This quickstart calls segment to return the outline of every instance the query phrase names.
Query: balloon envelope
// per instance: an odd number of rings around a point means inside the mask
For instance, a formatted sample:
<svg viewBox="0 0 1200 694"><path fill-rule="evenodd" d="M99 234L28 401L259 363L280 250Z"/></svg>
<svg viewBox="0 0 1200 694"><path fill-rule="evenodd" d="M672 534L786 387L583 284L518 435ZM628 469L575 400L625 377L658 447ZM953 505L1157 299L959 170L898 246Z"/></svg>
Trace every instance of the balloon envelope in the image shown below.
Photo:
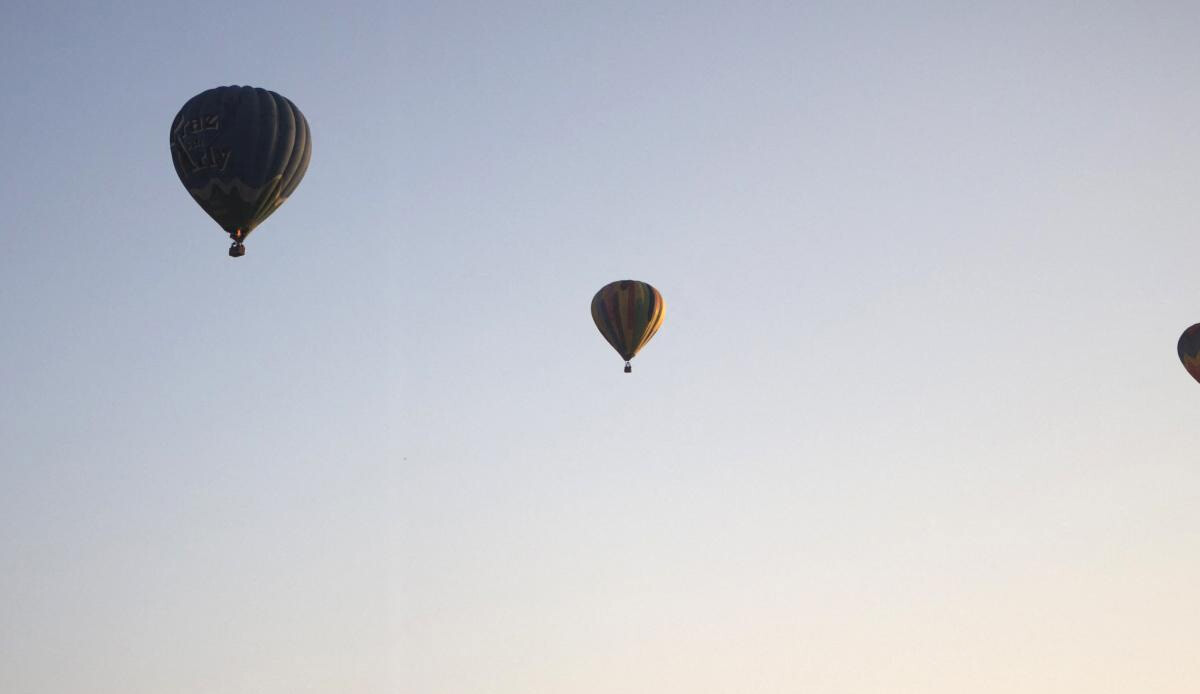
<svg viewBox="0 0 1200 694"><path fill-rule="evenodd" d="M633 358L655 334L661 326L665 315L665 305L661 294L648 283L632 280L623 280L608 284L597 292L591 303L592 318L600 332L612 347L627 361Z"/></svg>
<svg viewBox="0 0 1200 694"><path fill-rule="evenodd" d="M175 169L182 183L198 204L228 233L238 242L260 224L286 200L305 175L311 155L311 140L305 116L287 99L269 90L244 86L230 86L211 89L194 96L182 108L171 126L170 141Z"/></svg>
<svg viewBox="0 0 1200 694"><path fill-rule="evenodd" d="M1184 331L1179 340L1177 347L1178 355L1185 368L1193 378L1200 382L1200 324L1195 324Z"/></svg>

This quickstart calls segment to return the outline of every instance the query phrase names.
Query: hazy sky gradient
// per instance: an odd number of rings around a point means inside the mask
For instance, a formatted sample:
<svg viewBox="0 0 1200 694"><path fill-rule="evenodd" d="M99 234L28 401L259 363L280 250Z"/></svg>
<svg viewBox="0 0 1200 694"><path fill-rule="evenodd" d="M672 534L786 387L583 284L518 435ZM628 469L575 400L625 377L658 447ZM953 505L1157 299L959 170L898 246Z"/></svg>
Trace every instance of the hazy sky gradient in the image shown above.
<svg viewBox="0 0 1200 694"><path fill-rule="evenodd" d="M0 691L16 694L555 693L1191 694L1200 680L1200 392L1173 353L1179 332L1200 319L1200 90L1200 6L1195 3L640 3L147 3L8 3L0 30L0 119L7 134L0 183L4 230L0 274ZM173 115L194 93L223 84L260 85L290 97L308 117L315 142L310 170L291 199L249 239L246 258L229 260L224 236L182 189L171 166L167 135ZM587 304L600 285L626 277L652 282L667 300L666 323L628 375L591 323Z"/></svg>

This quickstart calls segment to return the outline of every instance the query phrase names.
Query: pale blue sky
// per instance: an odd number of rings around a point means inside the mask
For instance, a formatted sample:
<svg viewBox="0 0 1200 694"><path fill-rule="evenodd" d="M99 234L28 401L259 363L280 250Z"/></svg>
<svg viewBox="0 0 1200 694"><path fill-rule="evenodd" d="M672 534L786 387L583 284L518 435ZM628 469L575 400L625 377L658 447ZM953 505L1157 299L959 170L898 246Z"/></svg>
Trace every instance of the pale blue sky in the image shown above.
<svg viewBox="0 0 1200 694"><path fill-rule="evenodd" d="M1200 90L1200 6L1193 3L436 3L8 3L0 30L0 120L7 134L1 167L0 358L0 690L16 694L390 692L421 694L638 693L1191 693L1200 677L1200 430L1194 424L1200 390L1174 358L1177 335L1200 317ZM315 140L310 170L291 199L251 237L246 258L229 260L224 236L183 190L172 170L167 135L172 116L191 95L225 83L263 86L290 97L307 116ZM628 375L591 323L587 305L598 287L624 277L652 282L667 300L666 324Z"/></svg>

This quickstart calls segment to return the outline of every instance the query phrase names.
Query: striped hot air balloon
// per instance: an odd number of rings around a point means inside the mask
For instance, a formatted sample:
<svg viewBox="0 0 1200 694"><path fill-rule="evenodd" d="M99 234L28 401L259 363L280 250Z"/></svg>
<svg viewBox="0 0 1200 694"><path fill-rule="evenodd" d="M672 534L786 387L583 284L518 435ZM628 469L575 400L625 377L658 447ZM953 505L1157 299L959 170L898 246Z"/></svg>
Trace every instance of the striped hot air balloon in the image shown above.
<svg viewBox="0 0 1200 694"><path fill-rule="evenodd" d="M1184 331L1178 342L1177 349L1178 355L1185 368L1193 378L1200 382L1200 324L1195 324Z"/></svg>
<svg viewBox="0 0 1200 694"><path fill-rule="evenodd" d="M597 292L591 303L591 314L598 329L611 346L626 360L625 373L632 372L630 361L655 334L661 326L664 318L665 306L662 296L656 289L647 283L634 280L621 280L607 285Z"/></svg>

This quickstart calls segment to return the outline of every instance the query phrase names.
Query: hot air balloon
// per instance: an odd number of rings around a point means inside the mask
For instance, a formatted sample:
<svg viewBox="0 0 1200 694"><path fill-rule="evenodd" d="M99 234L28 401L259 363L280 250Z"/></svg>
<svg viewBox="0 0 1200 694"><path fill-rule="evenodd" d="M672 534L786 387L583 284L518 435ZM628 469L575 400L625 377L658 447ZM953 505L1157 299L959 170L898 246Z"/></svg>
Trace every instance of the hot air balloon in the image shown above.
<svg viewBox="0 0 1200 694"><path fill-rule="evenodd" d="M661 326L664 318L665 306L662 296L656 289L647 283L634 280L622 280L606 285L597 292L591 303L591 313L596 326L607 341L626 361L624 371L629 374L632 370L630 361L655 334Z"/></svg>
<svg viewBox="0 0 1200 694"><path fill-rule="evenodd" d="M305 174L311 155L311 140L306 119L291 101L271 91L245 86L230 86L211 89L194 96L182 107L171 126L170 143L175 169L182 183L195 200L230 236L233 242L228 255L238 257L245 254L244 239L288 198Z"/></svg>
<svg viewBox="0 0 1200 694"><path fill-rule="evenodd" d="M1185 368L1193 378L1200 382L1200 324L1195 324L1184 331L1178 342L1177 349L1178 355Z"/></svg>

